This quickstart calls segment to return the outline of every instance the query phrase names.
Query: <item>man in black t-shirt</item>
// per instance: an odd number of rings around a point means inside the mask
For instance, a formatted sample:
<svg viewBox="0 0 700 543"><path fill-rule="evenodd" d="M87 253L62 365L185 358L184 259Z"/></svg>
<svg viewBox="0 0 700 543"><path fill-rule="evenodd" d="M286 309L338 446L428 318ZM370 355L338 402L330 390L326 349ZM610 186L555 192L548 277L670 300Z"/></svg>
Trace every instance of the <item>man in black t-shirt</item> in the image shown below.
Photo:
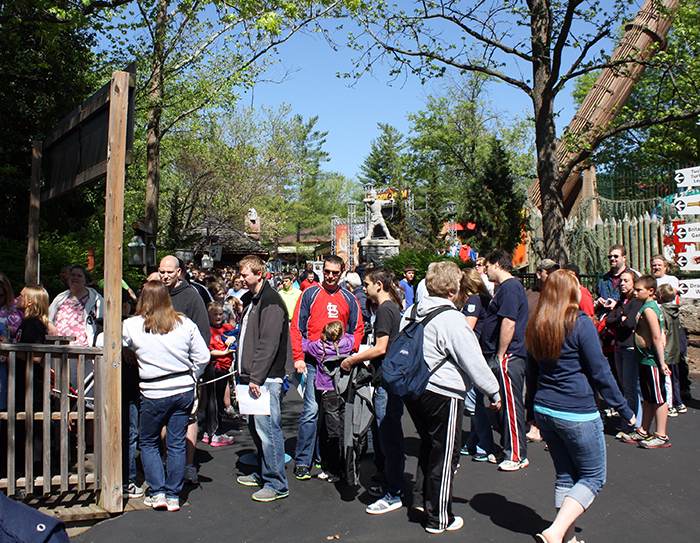
<svg viewBox="0 0 700 543"><path fill-rule="evenodd" d="M525 291L522 285L512 274L512 255L499 248L487 257L486 272L489 280L499 284L496 293L489 305L480 340L483 354L492 368L498 368L502 396L505 408L498 411L501 424L501 441L505 458L499 465L501 471L516 471L528 466L525 413L523 394L526 366L526 350L524 338L528 319L528 303Z"/></svg>

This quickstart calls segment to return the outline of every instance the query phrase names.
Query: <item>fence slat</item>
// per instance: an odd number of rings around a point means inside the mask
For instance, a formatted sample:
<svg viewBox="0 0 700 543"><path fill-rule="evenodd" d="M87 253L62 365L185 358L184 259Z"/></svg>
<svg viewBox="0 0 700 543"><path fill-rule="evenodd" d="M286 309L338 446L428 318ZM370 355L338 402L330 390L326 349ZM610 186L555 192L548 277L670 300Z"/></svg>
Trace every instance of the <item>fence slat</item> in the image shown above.
<svg viewBox="0 0 700 543"><path fill-rule="evenodd" d="M69 360L66 353L61 358L60 363L61 373L60 388L61 392L60 405L60 479L61 483L60 486L61 492L68 492L69 460L69 420L68 416L69 408L70 375L69 366Z"/></svg>
<svg viewBox="0 0 700 543"><path fill-rule="evenodd" d="M77 449L78 491L85 491L85 383L84 379L85 371L85 355L81 354L78 356L77 373L78 394L77 407L78 414L77 427Z"/></svg>
<svg viewBox="0 0 700 543"><path fill-rule="evenodd" d="M7 441L8 443L7 462L8 495L13 496L16 492L16 482L15 478L16 468L16 352L10 352L8 359L8 433Z"/></svg>
<svg viewBox="0 0 700 543"><path fill-rule="evenodd" d="M34 352L30 351L27 355L26 361L25 394L25 468L25 480L26 478L25 490L27 494L33 494L34 462L34 363Z"/></svg>
<svg viewBox="0 0 700 543"><path fill-rule="evenodd" d="M51 416L45 416L51 413L51 375L52 359L50 354L46 353L44 357L43 372L43 396L42 400L43 408L43 429L42 433L43 441L42 451L43 465L42 478L43 482L42 489L42 493L45 497L50 494L51 490Z"/></svg>

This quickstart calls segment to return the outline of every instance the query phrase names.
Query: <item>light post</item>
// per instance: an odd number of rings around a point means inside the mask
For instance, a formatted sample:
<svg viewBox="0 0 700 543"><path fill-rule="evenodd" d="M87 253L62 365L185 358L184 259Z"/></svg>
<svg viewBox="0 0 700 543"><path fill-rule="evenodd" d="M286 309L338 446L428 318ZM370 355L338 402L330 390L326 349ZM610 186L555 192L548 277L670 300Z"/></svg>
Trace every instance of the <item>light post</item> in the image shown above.
<svg viewBox="0 0 700 543"><path fill-rule="evenodd" d="M337 243L336 232L338 221L340 217L334 214L331 218L331 255L337 255L337 249L336 245Z"/></svg>
<svg viewBox="0 0 700 543"><path fill-rule="evenodd" d="M354 227L356 211L356 207L359 203L353 200L352 200L347 203L348 211L348 267L349 271L354 271Z"/></svg>
<svg viewBox="0 0 700 543"><path fill-rule="evenodd" d="M456 224L454 220L454 215L456 208L456 202L451 201L446 204L449 216L449 221L448 225L450 234L450 245L453 246L455 242L456 236Z"/></svg>

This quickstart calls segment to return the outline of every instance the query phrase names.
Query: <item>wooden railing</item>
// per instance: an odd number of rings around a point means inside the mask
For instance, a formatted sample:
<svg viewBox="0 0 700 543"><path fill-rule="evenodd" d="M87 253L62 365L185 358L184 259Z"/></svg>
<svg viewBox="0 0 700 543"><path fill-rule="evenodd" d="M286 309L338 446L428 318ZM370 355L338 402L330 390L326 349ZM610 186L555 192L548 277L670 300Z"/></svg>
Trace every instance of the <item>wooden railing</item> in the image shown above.
<svg viewBox="0 0 700 543"><path fill-rule="evenodd" d="M118 492L121 504L121 486L105 489L100 488L100 474L102 463L100 444L101 420L93 408L100 401L90 389L86 394L85 367L93 364L96 375L102 365L103 349L62 345L60 339L53 344L12 344L0 343L0 356L7 361L7 390L0 392L7 395L7 410L0 413L0 424L7 440L6 473L0 480L0 486L11 496L47 496L52 494L88 490ZM71 366L78 376L73 391L70 384ZM121 447L121 435L112 441L114 446ZM18 451L25 460L18 466ZM36 450L35 443L41 443L41 452ZM23 381L24 390L17 388ZM36 363L25 363L32 359Z"/></svg>

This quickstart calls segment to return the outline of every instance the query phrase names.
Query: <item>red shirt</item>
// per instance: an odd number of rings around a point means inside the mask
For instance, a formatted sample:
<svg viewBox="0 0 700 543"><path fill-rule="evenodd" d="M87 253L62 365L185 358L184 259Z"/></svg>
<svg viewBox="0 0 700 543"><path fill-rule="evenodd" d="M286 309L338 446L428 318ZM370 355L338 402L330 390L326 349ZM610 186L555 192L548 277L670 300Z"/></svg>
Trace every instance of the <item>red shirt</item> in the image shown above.
<svg viewBox="0 0 700 543"><path fill-rule="evenodd" d="M594 304L591 293L582 285L580 285L581 297L580 305L579 309L583 311L589 316L594 316Z"/></svg>
<svg viewBox="0 0 700 543"><path fill-rule="evenodd" d="M211 331L211 338L209 346L210 351L226 351L227 347L225 343L226 338L223 334L234 329L233 325L226 323L224 323L221 328L210 327ZM214 364L216 369L220 371L225 371L230 369L233 361L233 352L228 353L230 354L220 357L212 358L211 364Z"/></svg>

